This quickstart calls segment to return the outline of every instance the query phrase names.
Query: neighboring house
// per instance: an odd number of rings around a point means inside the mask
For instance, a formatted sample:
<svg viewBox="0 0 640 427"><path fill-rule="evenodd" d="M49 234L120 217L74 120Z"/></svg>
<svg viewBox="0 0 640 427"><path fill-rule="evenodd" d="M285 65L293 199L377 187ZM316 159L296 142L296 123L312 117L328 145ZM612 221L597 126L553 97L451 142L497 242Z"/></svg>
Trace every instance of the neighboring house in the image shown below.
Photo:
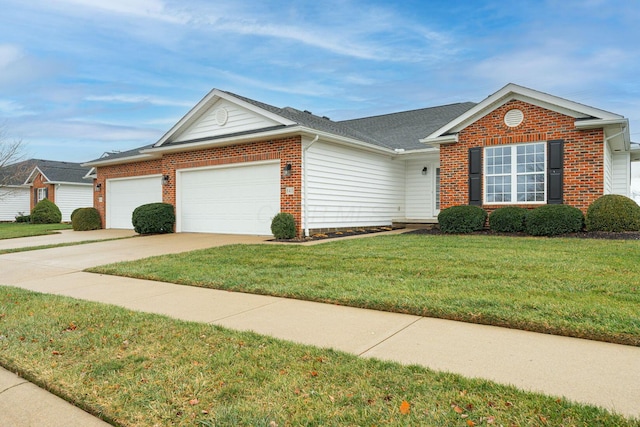
<svg viewBox="0 0 640 427"><path fill-rule="evenodd" d="M84 167L76 163L35 159L31 159L5 167L0 170L0 180L3 176L8 180L0 189L0 221L14 221L16 216L21 213L28 215L35 205L45 197L58 206L62 214L62 221L70 221L70 215L76 208L93 206L93 190L92 179L84 179L91 168Z"/></svg>
<svg viewBox="0 0 640 427"><path fill-rule="evenodd" d="M95 168L94 204L101 214L106 228L132 228L131 213L140 204L162 201L176 206L176 231L270 235L270 221L277 212L288 212L294 215L300 235L318 230L386 225L396 222L435 222L440 209L459 204L476 204L490 210L507 205L534 207L547 203L566 203L584 210L600 195L611 193L629 195L631 156L640 158L640 153L631 149L628 122L624 117L519 86L510 84L478 104L468 102L338 122L289 107L279 108L220 90L211 91L155 144L120 153L113 153L84 165Z"/></svg>
<svg viewBox="0 0 640 427"><path fill-rule="evenodd" d="M29 162L19 162L0 168L0 221L15 221L15 217L21 214L28 214L30 211L30 188L24 182L31 171L33 167Z"/></svg>

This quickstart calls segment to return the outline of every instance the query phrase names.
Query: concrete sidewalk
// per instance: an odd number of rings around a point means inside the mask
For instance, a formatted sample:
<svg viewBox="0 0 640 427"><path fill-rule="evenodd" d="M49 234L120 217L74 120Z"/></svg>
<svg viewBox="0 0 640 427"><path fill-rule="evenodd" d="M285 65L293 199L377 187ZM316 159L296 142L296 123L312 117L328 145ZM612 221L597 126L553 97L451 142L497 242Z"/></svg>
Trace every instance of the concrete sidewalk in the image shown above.
<svg viewBox="0 0 640 427"><path fill-rule="evenodd" d="M631 417L640 417L640 348L508 329L287 299L190 287L157 282L84 273L79 271L88 267L118 260L135 259L168 251L172 253L234 242L255 243L264 242L265 238L245 236L185 235L178 234L130 239L63 248L3 255L0 259L3 283L37 291L114 304L137 310L163 314L182 319L209 323L241 330L249 330L297 342L338 349L357 355L414 364L513 385L519 388L567 398L578 402L597 405Z"/></svg>

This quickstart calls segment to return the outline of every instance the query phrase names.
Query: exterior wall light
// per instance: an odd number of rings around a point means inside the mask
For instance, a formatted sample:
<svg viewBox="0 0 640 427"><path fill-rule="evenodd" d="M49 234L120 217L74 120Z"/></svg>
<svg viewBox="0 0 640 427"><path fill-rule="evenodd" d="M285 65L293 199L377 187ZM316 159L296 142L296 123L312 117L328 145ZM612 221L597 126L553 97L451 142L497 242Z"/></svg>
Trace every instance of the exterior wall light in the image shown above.
<svg viewBox="0 0 640 427"><path fill-rule="evenodd" d="M167 185L169 183L170 177L169 175L163 175L162 180L162 185Z"/></svg>
<svg viewBox="0 0 640 427"><path fill-rule="evenodd" d="M291 163L287 163L285 167L283 169L283 176L286 177L291 176L292 171L292 167Z"/></svg>
<svg viewBox="0 0 640 427"><path fill-rule="evenodd" d="M423 166L422 172L421 170L422 175L427 175L427 170L428 170L426 166L424 168Z"/></svg>
<svg viewBox="0 0 640 427"><path fill-rule="evenodd" d="M100 192L102 188L102 183L97 183L99 184L96 184L95 188L95 192Z"/></svg>

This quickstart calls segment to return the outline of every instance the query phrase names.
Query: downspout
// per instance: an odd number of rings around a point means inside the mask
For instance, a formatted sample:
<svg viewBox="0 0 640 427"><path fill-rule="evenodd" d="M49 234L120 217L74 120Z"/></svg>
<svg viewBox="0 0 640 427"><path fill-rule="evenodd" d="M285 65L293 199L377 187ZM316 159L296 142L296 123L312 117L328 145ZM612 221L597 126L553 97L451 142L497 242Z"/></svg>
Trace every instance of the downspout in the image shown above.
<svg viewBox="0 0 640 427"><path fill-rule="evenodd" d="M304 226L305 236L309 238L308 213L308 190L307 192L308 185L306 161L306 153L309 148L319 139L319 135L316 135L309 145L303 148L303 190L304 216Z"/></svg>

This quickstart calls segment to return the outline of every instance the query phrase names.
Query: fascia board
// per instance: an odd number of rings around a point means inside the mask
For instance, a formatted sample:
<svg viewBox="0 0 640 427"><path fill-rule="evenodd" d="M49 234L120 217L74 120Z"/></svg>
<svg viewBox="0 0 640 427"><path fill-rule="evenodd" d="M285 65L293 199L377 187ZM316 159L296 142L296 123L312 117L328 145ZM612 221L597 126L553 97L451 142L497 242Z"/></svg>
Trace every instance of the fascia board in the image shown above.
<svg viewBox="0 0 640 427"><path fill-rule="evenodd" d="M458 134L453 134L451 135L446 135L434 137L429 137L419 140L419 142L427 144L434 146L456 143L458 142Z"/></svg>
<svg viewBox="0 0 640 427"><path fill-rule="evenodd" d="M140 154L132 156L123 157L112 159L98 160L81 164L81 166L86 167L99 167L120 164L131 163L140 161L144 161L156 159L161 157L160 155L146 154Z"/></svg>
<svg viewBox="0 0 640 427"><path fill-rule="evenodd" d="M285 128L263 132L252 133L240 136L235 136L227 138L219 138L197 142L161 147L148 148L140 151L143 154L159 154L188 151L199 149L203 149L220 146L225 146L253 142L260 139L281 137L298 134L313 137L317 135L324 141L339 143L354 146L371 151L382 152L386 154L395 154L392 149L377 146L354 139L340 136L331 133L319 131L314 129L302 126L293 126Z"/></svg>
<svg viewBox="0 0 640 427"><path fill-rule="evenodd" d="M184 116L154 144L154 148L161 147L173 136L191 124L196 120L211 106L220 99L224 99L240 106L284 125L289 126L296 124L278 115L262 109L256 106L217 89L213 89Z"/></svg>
<svg viewBox="0 0 640 427"><path fill-rule="evenodd" d="M36 166L32 171L25 181L23 185L30 185L37 175L38 173L42 174L43 177L45 182L49 181L45 174L40 170L38 166Z"/></svg>

